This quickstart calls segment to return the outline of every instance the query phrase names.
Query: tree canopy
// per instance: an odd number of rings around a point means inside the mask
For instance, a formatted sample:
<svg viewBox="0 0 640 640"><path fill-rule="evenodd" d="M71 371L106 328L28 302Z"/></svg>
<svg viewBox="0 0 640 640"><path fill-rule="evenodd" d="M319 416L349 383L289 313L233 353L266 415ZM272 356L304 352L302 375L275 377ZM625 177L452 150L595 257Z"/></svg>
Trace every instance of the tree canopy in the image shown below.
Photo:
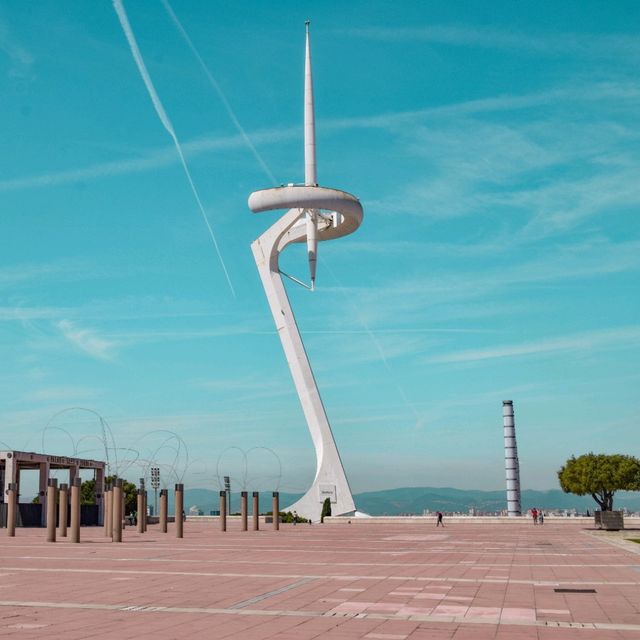
<svg viewBox="0 0 640 640"><path fill-rule="evenodd" d="M572 456L558 472L558 476L561 488L566 493L572 493L578 495L585 495L590 494L600 507L602 511L611 511L613 507L613 497L616 491L621 490L640 491L640 460L632 456L617 454L612 455L588 453L578 457Z"/></svg>
<svg viewBox="0 0 640 640"><path fill-rule="evenodd" d="M123 479L123 490L125 497L125 514L134 513L137 509L137 489L136 485ZM81 483L81 505L96 504L96 483L94 479L85 481ZM117 478L114 474L106 478L104 482L113 484Z"/></svg>

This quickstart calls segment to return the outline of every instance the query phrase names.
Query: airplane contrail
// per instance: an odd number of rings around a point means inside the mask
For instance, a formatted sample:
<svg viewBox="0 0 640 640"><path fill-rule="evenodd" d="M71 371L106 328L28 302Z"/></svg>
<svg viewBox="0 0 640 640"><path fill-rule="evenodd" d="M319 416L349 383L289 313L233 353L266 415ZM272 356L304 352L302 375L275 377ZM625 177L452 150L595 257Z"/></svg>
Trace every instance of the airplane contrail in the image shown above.
<svg viewBox="0 0 640 640"><path fill-rule="evenodd" d="M131 50L133 57L161 123L172 138L190 186L212 241L228 284L233 296L235 297L235 291L223 258L213 229L208 219L197 189L192 178L177 135L156 91L145 64L126 13L122 0L113 0L113 5Z"/></svg>
<svg viewBox="0 0 640 640"><path fill-rule="evenodd" d="M327 269L331 276L337 284L338 288L351 308L354 316L364 329L364 332L369 338L373 344L383 365L397 390L405 405L409 409L416 421L416 426L420 426L425 422L413 403L410 401L400 383L392 370L382 346L374 333L361 315L359 309L347 295L343 286L333 270L326 261L322 260L323 269Z"/></svg>
<svg viewBox="0 0 640 640"><path fill-rule="evenodd" d="M161 0L162 3L167 13L195 57L210 83L216 91L224 106L231 120L267 177L274 185L278 184L277 180L249 137L239 121L231 105L222 90L219 84L211 72L180 21L173 10L168 0Z"/></svg>

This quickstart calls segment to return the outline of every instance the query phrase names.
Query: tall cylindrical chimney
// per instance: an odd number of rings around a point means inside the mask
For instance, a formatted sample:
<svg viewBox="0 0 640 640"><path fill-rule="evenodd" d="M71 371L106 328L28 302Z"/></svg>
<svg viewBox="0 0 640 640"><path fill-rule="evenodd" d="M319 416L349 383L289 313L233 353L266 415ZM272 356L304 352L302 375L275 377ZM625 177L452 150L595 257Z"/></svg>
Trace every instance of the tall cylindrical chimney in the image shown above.
<svg viewBox="0 0 640 640"><path fill-rule="evenodd" d="M521 515L521 505L520 482L519 465L516 440L513 405L513 401L508 400L503 402L503 414L504 436L507 507L509 517L516 517Z"/></svg>

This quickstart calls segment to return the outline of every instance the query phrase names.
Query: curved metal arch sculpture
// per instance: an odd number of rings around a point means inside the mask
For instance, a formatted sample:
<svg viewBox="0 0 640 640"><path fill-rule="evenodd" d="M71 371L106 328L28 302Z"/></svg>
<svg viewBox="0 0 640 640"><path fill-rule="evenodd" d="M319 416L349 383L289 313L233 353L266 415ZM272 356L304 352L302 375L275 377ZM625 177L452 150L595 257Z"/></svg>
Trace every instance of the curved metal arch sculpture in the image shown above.
<svg viewBox="0 0 640 640"><path fill-rule="evenodd" d="M302 498L287 508L315 521L320 520L322 505L326 497L330 498L334 516L355 512L353 497L322 401L282 279L279 264L280 253L290 244L306 242L311 278L310 290L314 289L317 251L317 242L338 238L354 232L361 224L363 217L362 206L356 197L344 191L318 186L316 173L315 144L315 122L308 23L307 22L305 71L305 185L292 185L256 191L250 195L248 205L254 213L283 209L289 210L251 245L260 276L311 435L317 459L316 473L312 485Z"/></svg>

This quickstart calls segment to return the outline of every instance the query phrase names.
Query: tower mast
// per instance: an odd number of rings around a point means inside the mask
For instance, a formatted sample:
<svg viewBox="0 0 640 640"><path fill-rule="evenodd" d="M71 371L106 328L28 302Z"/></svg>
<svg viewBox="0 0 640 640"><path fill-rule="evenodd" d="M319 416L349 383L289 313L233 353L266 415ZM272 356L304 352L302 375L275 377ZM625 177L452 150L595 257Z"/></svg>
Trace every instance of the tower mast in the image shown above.
<svg viewBox="0 0 640 640"><path fill-rule="evenodd" d="M317 186L315 127L314 101L309 28L310 22L306 21L305 73L304 108L304 140L305 162L305 186ZM307 253L310 273L311 289L314 291L317 266L317 252L318 242L317 238L318 224L318 211L313 209L307 209L306 215Z"/></svg>
<svg viewBox="0 0 640 640"><path fill-rule="evenodd" d="M305 76L304 103L304 140L305 162L305 186L317 186L316 155L315 123L313 83L312 72L309 28L310 22L306 21Z"/></svg>

